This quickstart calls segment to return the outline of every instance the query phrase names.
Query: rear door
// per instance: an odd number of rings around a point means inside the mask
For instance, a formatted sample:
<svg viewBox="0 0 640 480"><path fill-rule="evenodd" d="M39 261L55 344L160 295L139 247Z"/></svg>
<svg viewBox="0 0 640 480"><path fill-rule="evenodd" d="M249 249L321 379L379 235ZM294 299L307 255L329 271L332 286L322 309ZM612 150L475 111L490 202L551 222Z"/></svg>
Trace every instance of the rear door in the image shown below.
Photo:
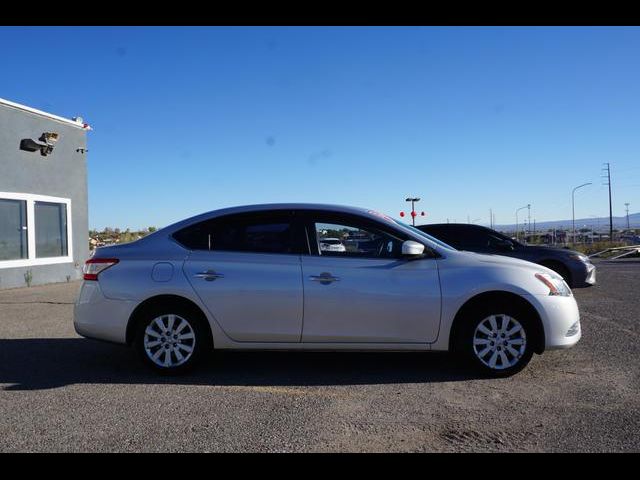
<svg viewBox="0 0 640 480"><path fill-rule="evenodd" d="M184 273L203 303L229 337L238 342L299 342L302 334L303 296L300 256L302 249L306 247L306 240L292 211L275 211L256 214L245 214L233 215L206 221L175 235L178 241L189 244L192 251L184 265Z"/></svg>

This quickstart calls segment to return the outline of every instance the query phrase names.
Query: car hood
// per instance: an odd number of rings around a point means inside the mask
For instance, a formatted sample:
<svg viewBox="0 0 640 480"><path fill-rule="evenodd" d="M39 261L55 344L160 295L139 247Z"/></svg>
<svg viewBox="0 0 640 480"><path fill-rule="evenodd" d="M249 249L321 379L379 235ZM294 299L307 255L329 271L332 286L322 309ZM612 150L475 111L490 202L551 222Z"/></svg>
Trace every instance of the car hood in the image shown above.
<svg viewBox="0 0 640 480"><path fill-rule="evenodd" d="M555 247L554 247L526 245L521 247L524 251L532 253L541 254L549 254L555 257L568 257L572 255L585 255L581 253L573 250Z"/></svg>
<svg viewBox="0 0 640 480"><path fill-rule="evenodd" d="M465 251L459 251L458 254L462 254L469 260L471 260L479 264L490 264L501 267L521 268L525 268L539 272L548 270L547 268L535 263L511 257L493 254L483 254Z"/></svg>

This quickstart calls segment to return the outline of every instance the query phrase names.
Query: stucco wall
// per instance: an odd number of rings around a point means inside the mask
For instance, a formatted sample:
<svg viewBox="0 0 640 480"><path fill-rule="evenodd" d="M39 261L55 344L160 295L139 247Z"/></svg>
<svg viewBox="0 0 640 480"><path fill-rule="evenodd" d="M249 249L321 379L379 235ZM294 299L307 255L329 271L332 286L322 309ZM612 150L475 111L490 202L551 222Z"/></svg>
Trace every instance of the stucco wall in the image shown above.
<svg viewBox="0 0 640 480"><path fill-rule="evenodd" d="M71 216L73 239L73 263L10 268L0 268L0 289L25 286L25 273L31 269L33 285L56 282L63 282L81 278L81 267L89 255L88 242L88 207L86 153L76 152L77 149L86 149L86 131L60 122L0 104L0 192L28 193L67 198L71 199ZM41 156L40 152L27 152L19 149L21 139L28 138L37 140L44 132L57 132L60 136L52 153L46 156Z"/></svg>

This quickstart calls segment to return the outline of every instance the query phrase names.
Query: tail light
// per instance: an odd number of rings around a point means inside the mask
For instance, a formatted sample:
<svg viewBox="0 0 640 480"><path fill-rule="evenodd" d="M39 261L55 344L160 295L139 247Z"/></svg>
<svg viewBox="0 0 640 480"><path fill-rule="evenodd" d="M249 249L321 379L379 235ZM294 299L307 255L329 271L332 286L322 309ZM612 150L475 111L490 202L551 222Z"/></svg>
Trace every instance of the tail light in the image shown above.
<svg viewBox="0 0 640 480"><path fill-rule="evenodd" d="M98 275L103 271L119 262L119 260L114 258L91 258L85 262L83 269L83 276L84 280L89 280L98 281Z"/></svg>

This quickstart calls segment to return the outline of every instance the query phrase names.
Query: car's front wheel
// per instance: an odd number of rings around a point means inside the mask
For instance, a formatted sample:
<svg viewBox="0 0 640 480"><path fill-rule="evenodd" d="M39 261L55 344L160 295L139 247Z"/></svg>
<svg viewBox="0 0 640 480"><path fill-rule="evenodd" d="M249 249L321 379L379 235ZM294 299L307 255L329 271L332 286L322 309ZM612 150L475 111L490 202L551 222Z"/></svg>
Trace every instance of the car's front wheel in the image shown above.
<svg viewBox="0 0 640 480"><path fill-rule="evenodd" d="M529 362L533 354L534 334L531 321L524 312L508 308L486 308L476 312L465 322L458 340L457 350L473 366L484 374L495 377L504 377L512 375L523 369Z"/></svg>
<svg viewBox="0 0 640 480"><path fill-rule="evenodd" d="M162 374L180 374L192 369L203 357L209 346L208 336L202 321L196 314L188 309L167 307L162 309L153 309L146 313L139 323L136 338L136 348L145 363L153 369Z"/></svg>

